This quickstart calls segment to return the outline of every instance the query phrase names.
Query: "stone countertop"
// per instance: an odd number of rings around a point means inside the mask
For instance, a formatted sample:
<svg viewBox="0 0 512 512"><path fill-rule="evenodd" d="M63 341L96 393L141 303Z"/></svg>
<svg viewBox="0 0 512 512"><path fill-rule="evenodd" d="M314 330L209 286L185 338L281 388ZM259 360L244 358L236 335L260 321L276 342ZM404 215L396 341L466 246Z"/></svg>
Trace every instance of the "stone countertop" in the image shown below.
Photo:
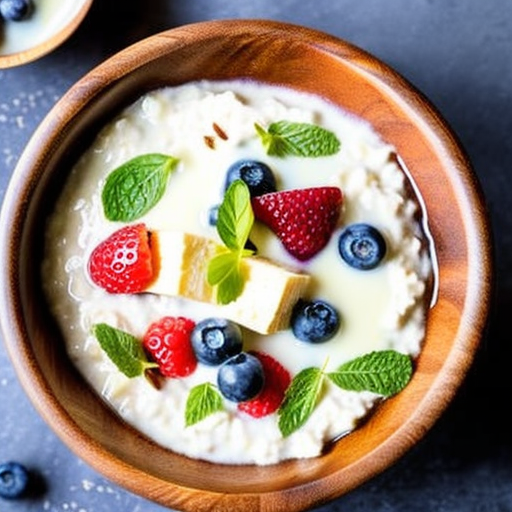
<svg viewBox="0 0 512 512"><path fill-rule="evenodd" d="M512 184L512 0L294 0L243 2L228 0L153 0L149 2L97 0L79 30L59 49L32 64L0 71L0 200L19 157L35 128L57 100L76 80L113 53L148 35L183 24L211 19L236 18L265 18L306 25L350 41L388 63L425 94L442 113L459 138L473 164L487 200L494 231L496 254L496 298L487 333L473 366L456 399L424 439L391 468L340 499L316 509L320 512L350 511L355 512L499 512L512 511L512 421L508 410L512 401L512 382L509 378L512 347L505 320L512 307ZM20 461L39 477L37 489L30 498L12 502L0 499L0 512L65 511L88 512L158 512L167 510L115 486L77 458L44 423L23 393L3 347L0 351L0 462L12 459Z"/></svg>

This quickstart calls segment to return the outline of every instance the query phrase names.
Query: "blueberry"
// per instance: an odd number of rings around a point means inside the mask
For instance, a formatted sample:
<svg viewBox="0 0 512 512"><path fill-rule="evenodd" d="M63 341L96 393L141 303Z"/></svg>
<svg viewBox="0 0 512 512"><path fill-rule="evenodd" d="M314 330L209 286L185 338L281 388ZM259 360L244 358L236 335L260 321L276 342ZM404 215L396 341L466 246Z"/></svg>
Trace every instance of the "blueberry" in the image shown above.
<svg viewBox="0 0 512 512"><path fill-rule="evenodd" d="M208 212L208 221L209 225L213 226L217 225L219 209L220 205L215 205L210 208Z"/></svg>
<svg viewBox="0 0 512 512"><path fill-rule="evenodd" d="M9 21L21 21L27 19L31 15L33 8L33 4L32 0L0 0L0 16Z"/></svg>
<svg viewBox="0 0 512 512"><path fill-rule="evenodd" d="M263 387L265 379L262 365L258 358L251 354L242 352L223 363L219 368L217 379L217 384L220 391L225 398L231 401L239 403L253 399L259 394Z"/></svg>
<svg viewBox="0 0 512 512"><path fill-rule="evenodd" d="M240 160L229 166L227 173L225 186L226 190L233 181L240 179L246 183L249 189L251 197L259 196L267 193L276 191L276 184L274 175L269 166L262 162L251 160Z"/></svg>
<svg viewBox="0 0 512 512"><path fill-rule="evenodd" d="M242 335L240 327L235 323L223 318L208 318L196 324L191 336L191 342L197 358L202 363L212 366L221 364L231 357L241 352L242 348Z"/></svg>
<svg viewBox="0 0 512 512"><path fill-rule="evenodd" d="M348 225L340 234L338 244L339 252L343 260L352 267L361 270L369 270L375 268L382 260L386 253L386 242L383 236L375 227L363 223Z"/></svg>
<svg viewBox="0 0 512 512"><path fill-rule="evenodd" d="M25 492L28 486L29 480L29 475L27 469L22 465L16 462L8 462L0 465L0 496L7 499L16 499L21 497Z"/></svg>
<svg viewBox="0 0 512 512"><path fill-rule="evenodd" d="M338 314L334 308L326 302L319 300L309 302L300 299L293 308L291 320L291 327L295 337L302 341L310 343L321 343L329 340L335 335L339 327L340 322Z"/></svg>

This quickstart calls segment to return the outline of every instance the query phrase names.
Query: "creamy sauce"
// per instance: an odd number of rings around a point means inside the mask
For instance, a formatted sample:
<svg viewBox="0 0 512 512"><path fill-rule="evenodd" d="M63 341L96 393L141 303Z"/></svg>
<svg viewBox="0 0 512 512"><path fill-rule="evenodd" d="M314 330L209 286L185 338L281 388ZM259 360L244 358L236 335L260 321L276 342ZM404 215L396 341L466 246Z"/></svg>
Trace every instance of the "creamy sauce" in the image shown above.
<svg viewBox="0 0 512 512"><path fill-rule="evenodd" d="M100 197L102 185L108 173L132 157L151 152L167 153L181 160L162 201L141 219L151 229L179 229L219 240L215 229L207 223L208 208L221 202L226 169L240 157L264 161L275 171L279 190L323 185L340 186L344 196L341 226L360 221L373 224L383 232L388 244L388 256L378 268L368 272L356 271L342 262L337 250L337 229L327 247L312 260L300 264L284 251L278 239L265 227L256 225L250 237L262 255L315 276L311 296L331 302L341 314L341 328L333 339L319 346L300 342L287 330L266 337L244 329L244 350L255 349L274 355L293 375L308 366L322 367L328 359L327 372L353 358L375 350L391 348L415 357L419 354L424 335L426 283L432 270L423 232L417 218L419 205L406 194L406 177L397 164L393 148L382 141L367 124L316 97L258 84L239 82L217 83L205 82L154 91L137 101L109 124L75 166L48 223L46 258L43 265L44 286L53 312L61 327L70 356L90 384L131 424L163 446L190 456L217 462L269 464L285 459L318 456L327 442L355 428L359 422L380 399L376 394L344 391L331 384L311 417L302 428L284 440L277 426L276 413L258 420L238 412L233 404L226 403L224 410L190 427L184 427L184 409L189 390L196 384L215 380L216 370L202 365L188 378L168 380L163 390L157 391L143 378L128 379L117 370L90 334L91 324L105 322L141 338L150 323L166 315L184 315L196 320L216 315L216 306L156 295L110 295L91 284L85 271L89 251L121 225L104 220ZM267 156L253 129L255 121L264 126L281 119L318 124L336 133L342 144L339 154L315 159L290 157L283 159ZM215 134L214 122L228 135L227 141Z"/></svg>
<svg viewBox="0 0 512 512"><path fill-rule="evenodd" d="M43 43L63 29L68 22L78 13L85 3L85 0L33 0L34 4L34 11L30 18L18 22L0 20L0 55L7 55L31 49L36 46Z"/></svg>

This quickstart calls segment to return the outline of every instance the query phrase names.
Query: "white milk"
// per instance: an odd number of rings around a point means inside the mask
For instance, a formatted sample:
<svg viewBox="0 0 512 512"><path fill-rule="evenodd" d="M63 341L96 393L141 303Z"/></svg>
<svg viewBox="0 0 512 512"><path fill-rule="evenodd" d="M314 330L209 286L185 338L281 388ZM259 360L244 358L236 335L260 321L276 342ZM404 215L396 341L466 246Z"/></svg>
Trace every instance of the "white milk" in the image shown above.
<svg viewBox="0 0 512 512"><path fill-rule="evenodd" d="M66 25L79 11L85 3L85 0L33 0L34 6L34 10L32 16L24 20L15 22L14 21L0 20L0 55L6 55L30 49L38 45L43 43L63 29Z"/></svg>

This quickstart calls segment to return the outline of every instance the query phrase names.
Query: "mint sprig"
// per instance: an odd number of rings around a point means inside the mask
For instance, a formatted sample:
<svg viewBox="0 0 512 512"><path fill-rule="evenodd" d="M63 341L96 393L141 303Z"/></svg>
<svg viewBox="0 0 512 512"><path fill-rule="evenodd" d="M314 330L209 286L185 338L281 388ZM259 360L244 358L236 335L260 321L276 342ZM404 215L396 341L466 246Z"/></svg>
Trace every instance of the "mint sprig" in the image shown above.
<svg viewBox="0 0 512 512"><path fill-rule="evenodd" d="M260 125L255 122L255 128L266 150L268 155L282 158L287 156L310 157L319 157L332 155L337 153L340 149L341 143L334 133L320 126L314 124L294 122L284 120L271 123L266 130Z"/></svg>
<svg viewBox="0 0 512 512"><path fill-rule="evenodd" d="M388 397L393 395L404 389L412 377L413 369L412 361L409 356L392 350L384 350L369 353L341 365L336 371L326 373L324 369L312 367L304 369L295 376L286 392L283 402L278 410L279 419L278 426L283 436L287 437L304 425L313 412L320 399L324 383L326 378L342 389L353 391L368 391Z"/></svg>
<svg viewBox="0 0 512 512"><path fill-rule="evenodd" d="M279 428L283 437L287 437L302 426L310 416L317 404L324 381L324 374L322 370L318 368L312 367L303 370L295 376L285 394L284 399L278 411L279 418L278 423Z"/></svg>
<svg viewBox="0 0 512 512"><path fill-rule="evenodd" d="M143 216L159 202L165 192L170 174L176 167L179 160L171 156L157 153L151 153L138 156L124 163L109 174L102 190L102 201L105 217L112 221L131 222Z"/></svg>
<svg viewBox="0 0 512 512"><path fill-rule="evenodd" d="M217 223L217 232L225 245L226 249L213 257L208 264L207 273L207 281L212 286L217 286L217 294L216 299L219 304L227 304L233 301L242 293L244 285L244 277L242 271L242 258L254 253L250 250L244 249L254 222L254 216L251 205L249 188L242 180L235 180L229 187L219 208Z"/></svg>
<svg viewBox="0 0 512 512"><path fill-rule="evenodd" d="M408 383L413 373L413 365L410 357L393 350L384 350L369 353L343 364L334 372L327 374L330 380L341 388L354 391L370 391L388 397L400 392Z"/></svg>
<svg viewBox="0 0 512 512"><path fill-rule="evenodd" d="M185 423L186 427L196 424L212 414L223 409L223 403L222 398L212 383L203 383L192 388L187 399L185 411Z"/></svg>
<svg viewBox="0 0 512 512"><path fill-rule="evenodd" d="M93 325L93 333L100 345L107 355L122 373L129 378L140 376L147 370L153 368L157 368L158 364L150 362L147 358L140 341L135 337L129 333L113 327L105 323L101 323Z"/></svg>

